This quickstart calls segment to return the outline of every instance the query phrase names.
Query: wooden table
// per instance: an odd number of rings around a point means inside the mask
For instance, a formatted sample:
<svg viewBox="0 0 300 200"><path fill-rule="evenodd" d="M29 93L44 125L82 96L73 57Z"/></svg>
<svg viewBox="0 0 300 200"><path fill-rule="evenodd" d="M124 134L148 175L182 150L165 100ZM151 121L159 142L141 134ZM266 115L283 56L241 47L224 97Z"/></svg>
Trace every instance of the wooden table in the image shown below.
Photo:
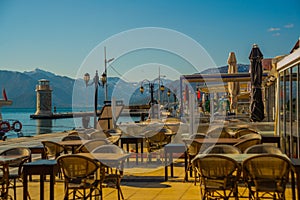
<svg viewBox="0 0 300 200"><path fill-rule="evenodd" d="M281 148L281 138L280 136L270 135L262 135L262 139L261 142L264 143L276 143L278 148Z"/></svg>
<svg viewBox="0 0 300 200"><path fill-rule="evenodd" d="M9 164L18 160L26 158L24 156L16 155L10 155L4 156L6 155L2 155L1 154L0 159L1 170L3 174L2 180L3 178L2 189L0 192L1 192L0 197L4 199L8 199L9 195L8 195L9 177Z"/></svg>
<svg viewBox="0 0 300 200"><path fill-rule="evenodd" d="M37 160L32 162L24 163L23 166L23 175L24 173L23 183L24 187L23 192L23 200L27 200L28 182L27 176L32 175L40 175L40 200L44 200L44 176L46 175L50 175L50 200L54 200L54 186L55 174L58 172L59 168L57 164L56 160L50 160L40 159L42 160Z"/></svg>
<svg viewBox="0 0 300 200"><path fill-rule="evenodd" d="M72 151L72 154L74 154L76 149L83 144L87 143L87 142L91 140L65 140L67 141L62 141L56 142L59 144L67 148L70 147Z"/></svg>
<svg viewBox="0 0 300 200"><path fill-rule="evenodd" d="M127 152L129 152L129 144L135 144L136 161L136 164L138 164L138 156L139 150L138 145L140 142L141 150L141 162L143 162L143 150L144 136L121 136L120 138L120 142L121 144L120 145L122 149L125 143L126 145Z"/></svg>
<svg viewBox="0 0 300 200"><path fill-rule="evenodd" d="M171 144L167 144L164 148L165 162L165 181L169 180L168 179L168 167L170 164L171 176L172 177L174 177L173 162L173 154L176 153L183 154L184 156L185 162L185 166L184 170L186 171L187 167L187 157L186 148L185 144L175 144L169 143Z"/></svg>

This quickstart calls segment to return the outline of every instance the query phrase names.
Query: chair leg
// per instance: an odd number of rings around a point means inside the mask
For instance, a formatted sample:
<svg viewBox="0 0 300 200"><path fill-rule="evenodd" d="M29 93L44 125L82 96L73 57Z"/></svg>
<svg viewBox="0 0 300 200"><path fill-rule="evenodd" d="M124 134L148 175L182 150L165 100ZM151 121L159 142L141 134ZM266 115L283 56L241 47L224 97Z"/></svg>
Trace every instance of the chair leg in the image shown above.
<svg viewBox="0 0 300 200"><path fill-rule="evenodd" d="M17 199L16 194L16 179L13 180L13 184L14 198L16 200Z"/></svg>
<svg viewBox="0 0 300 200"><path fill-rule="evenodd" d="M120 195L121 197L121 199L124 200L124 198L121 188L121 182L120 184L121 181L119 177L117 180L117 184L118 196L118 200L120 200Z"/></svg>

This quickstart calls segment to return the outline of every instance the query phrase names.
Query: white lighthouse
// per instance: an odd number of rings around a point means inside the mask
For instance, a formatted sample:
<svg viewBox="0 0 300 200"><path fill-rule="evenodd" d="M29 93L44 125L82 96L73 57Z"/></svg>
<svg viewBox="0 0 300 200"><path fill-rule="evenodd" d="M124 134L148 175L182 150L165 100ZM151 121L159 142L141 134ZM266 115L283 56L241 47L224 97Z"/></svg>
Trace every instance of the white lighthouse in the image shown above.
<svg viewBox="0 0 300 200"><path fill-rule="evenodd" d="M48 115L46 116L52 115L52 88L50 87L49 80L44 79L40 79L42 80L39 80L39 84L36 86L36 90L35 90L37 95L36 104L36 110L35 115Z"/></svg>

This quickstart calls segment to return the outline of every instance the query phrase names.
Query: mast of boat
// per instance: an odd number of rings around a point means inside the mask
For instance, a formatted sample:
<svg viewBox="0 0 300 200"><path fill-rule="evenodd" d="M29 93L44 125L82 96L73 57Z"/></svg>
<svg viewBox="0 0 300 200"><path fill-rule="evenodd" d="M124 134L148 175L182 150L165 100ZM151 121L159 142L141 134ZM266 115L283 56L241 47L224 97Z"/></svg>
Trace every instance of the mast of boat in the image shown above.
<svg viewBox="0 0 300 200"><path fill-rule="evenodd" d="M4 99L0 99L0 122L2 120L2 116L1 111L2 106L5 106L12 105L12 100L8 100L6 94L5 89L3 89L2 94Z"/></svg>

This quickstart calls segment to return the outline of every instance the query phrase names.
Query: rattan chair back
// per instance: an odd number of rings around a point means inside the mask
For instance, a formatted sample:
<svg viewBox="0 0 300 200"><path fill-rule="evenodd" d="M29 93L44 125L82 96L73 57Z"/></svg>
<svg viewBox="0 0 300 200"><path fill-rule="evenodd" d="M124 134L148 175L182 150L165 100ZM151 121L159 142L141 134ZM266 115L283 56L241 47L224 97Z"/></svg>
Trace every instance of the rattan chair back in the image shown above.
<svg viewBox="0 0 300 200"><path fill-rule="evenodd" d="M203 152L201 153L205 154L240 154L241 152L238 148L231 145L214 145L209 147Z"/></svg>
<svg viewBox="0 0 300 200"><path fill-rule="evenodd" d="M253 129L249 128L243 128L236 130L236 132L234 133L234 137L237 138L238 138L244 135L251 134L251 133L254 134L259 134L259 132Z"/></svg>
<svg viewBox="0 0 300 200"><path fill-rule="evenodd" d="M239 142L232 146L238 147L236 148L240 149L240 150L243 154L245 150L250 147L254 145L256 145L261 143L261 139L259 138L248 138L250 139L246 139Z"/></svg>
<svg viewBox="0 0 300 200"><path fill-rule="evenodd" d="M229 157L222 155L208 154L204 156L197 156L193 161L193 165L196 171L200 177L200 183L203 189L203 195L205 199L214 198L220 198L229 199L229 197L237 197L237 185L241 172L239 164L233 159Z"/></svg>
<svg viewBox="0 0 300 200"><path fill-rule="evenodd" d="M121 154L125 153L123 149L116 145L110 144L106 144L101 146L100 146L96 148L91 152L94 153L117 153Z"/></svg>
<svg viewBox="0 0 300 200"><path fill-rule="evenodd" d="M88 143L83 144L79 147L76 149L76 153L87 153L91 152L95 149L103 145L110 144L111 142L106 139L94 139L87 142Z"/></svg>
<svg viewBox="0 0 300 200"><path fill-rule="evenodd" d="M90 139L106 139L107 137L105 133L103 132L105 131L98 130L96 131L94 131L89 134Z"/></svg>
<svg viewBox="0 0 300 200"><path fill-rule="evenodd" d="M269 153L274 154L283 154L281 150L279 149L281 148L275 147L277 146L262 144L257 144L259 145L255 145L250 147L246 149L244 153L253 154Z"/></svg>
<svg viewBox="0 0 300 200"><path fill-rule="evenodd" d="M78 135L68 135L64 137L63 136L62 141L77 140L82 140L82 138Z"/></svg>
<svg viewBox="0 0 300 200"><path fill-rule="evenodd" d="M94 174L99 167L98 163L92 159L85 156L80 155L76 154L68 154L70 155L64 155L60 156L57 160L58 164L62 170L64 177L70 180L73 179L82 179Z"/></svg>
<svg viewBox="0 0 300 200"><path fill-rule="evenodd" d="M67 149L63 146L55 142L51 141L42 141L43 147L44 145L44 149L46 156L46 158L49 159L53 158L56 159L59 155L60 157L61 153L66 153L67 151Z"/></svg>
<svg viewBox="0 0 300 200"><path fill-rule="evenodd" d="M184 140L184 141L187 151L188 156L193 157L199 153L201 148L204 145L193 140L196 139L207 138L207 135L206 135L202 133L195 133L195 134L190 135L188 140Z"/></svg>
<svg viewBox="0 0 300 200"><path fill-rule="evenodd" d="M89 140L90 138L88 134L86 133L74 131L70 133L69 132L68 136L78 136L83 140Z"/></svg>
<svg viewBox="0 0 300 200"><path fill-rule="evenodd" d="M166 128L163 128L159 130L154 132L150 130L145 133L145 141L147 146L148 152L153 152L163 148L163 147L171 142L171 136L172 132L170 129Z"/></svg>
<svg viewBox="0 0 300 200"><path fill-rule="evenodd" d="M215 128L211 130L208 130L207 135L208 136L214 138L232 138L232 136L228 133L224 127L218 127L220 128Z"/></svg>
<svg viewBox="0 0 300 200"><path fill-rule="evenodd" d="M246 139L255 138L262 139L262 136L260 134L254 133L250 133L243 135L237 138L240 139Z"/></svg>
<svg viewBox="0 0 300 200"><path fill-rule="evenodd" d="M286 185L288 182L289 177L289 173L291 170L291 165L290 161L287 157L283 155L273 154L260 154L262 155L253 156L247 159L242 163L243 169L243 176L247 183L250 194L253 198L257 198L262 196L267 197L266 195L270 194L270 197L276 199L285 199L284 196Z"/></svg>
<svg viewBox="0 0 300 200"><path fill-rule="evenodd" d="M20 156L21 158L13 162L11 162L9 163L9 167L18 167L22 165L22 164L30 159L31 153L30 149L25 147L14 147L16 148L11 148L4 151L0 153L0 155L10 156Z"/></svg>
<svg viewBox="0 0 300 200"><path fill-rule="evenodd" d="M87 197L91 197L94 191L98 191L94 193L97 195L102 195L102 186L97 186L102 183L104 179L104 169L99 162L95 161L88 157L76 154L71 154L69 155L63 155L57 158L57 162L64 176L65 184L65 191L66 191L64 199L68 199L69 194L70 195L69 191L71 190L73 195L79 198L87 199ZM98 174L95 172L101 172ZM90 178L93 177L98 177L96 178ZM88 193L85 191L88 190ZM77 195L80 194L80 196ZM100 192L99 190L100 187Z"/></svg>

